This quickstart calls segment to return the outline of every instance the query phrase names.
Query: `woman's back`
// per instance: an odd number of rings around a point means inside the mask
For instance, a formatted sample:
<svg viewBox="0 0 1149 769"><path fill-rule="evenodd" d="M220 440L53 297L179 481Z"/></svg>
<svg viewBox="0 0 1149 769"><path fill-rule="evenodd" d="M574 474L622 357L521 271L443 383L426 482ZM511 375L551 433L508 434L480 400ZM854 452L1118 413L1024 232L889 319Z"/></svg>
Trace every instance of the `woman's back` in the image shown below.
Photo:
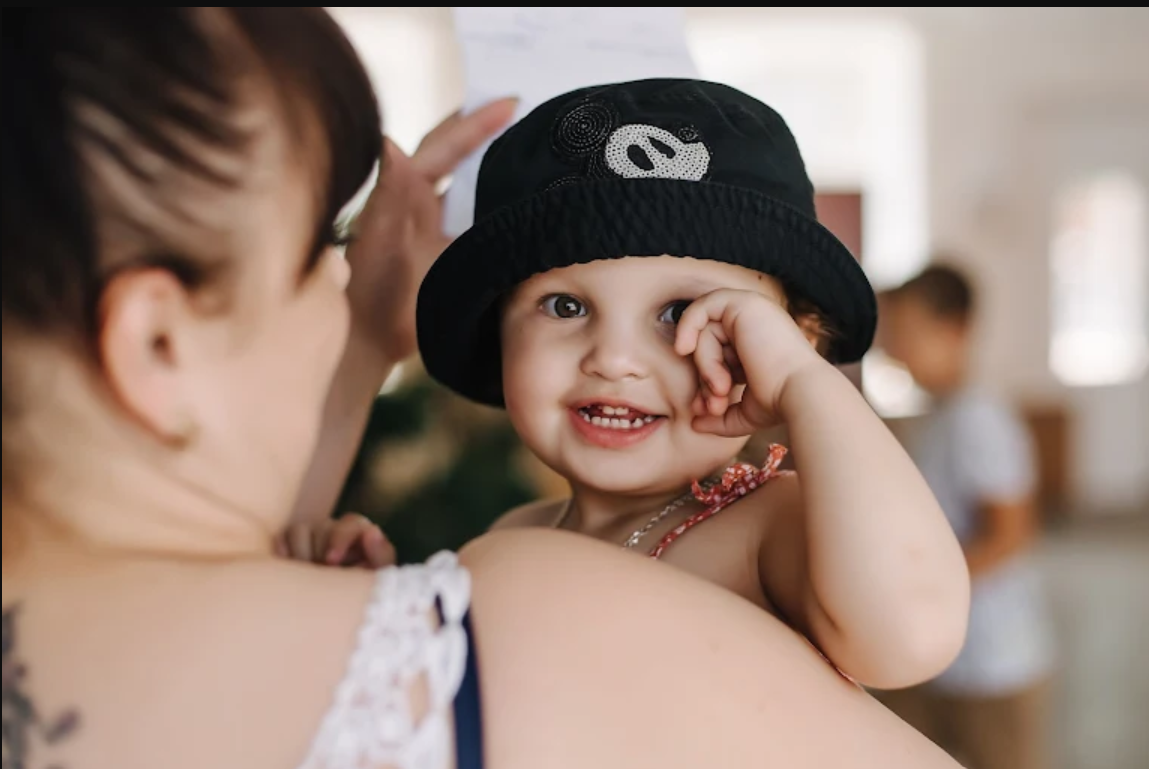
<svg viewBox="0 0 1149 769"><path fill-rule="evenodd" d="M156 561L70 563L46 578L4 575L4 607L13 611L12 637L5 636L5 664L18 663L27 671L20 685L42 722L71 710L78 723L72 733L49 748L36 725L8 710L10 695L5 677L5 735L11 727L22 730L27 742L26 767L161 767L286 767L298 763L343 671L371 591L369 573L321 569L269 560L230 564Z"/></svg>
<svg viewBox="0 0 1149 769"><path fill-rule="evenodd" d="M744 766L921 768L954 766L952 761L862 692L843 681L794 634L747 603L670 569L556 532L516 531L487 536L463 552L463 563L470 569L487 766L508 769L520 767ZM6 637L5 732L24 735L23 766L133 769L137 767L301 768L311 750L320 749L308 769L390 769L352 759L348 747L384 747L394 720L363 724L350 710L330 709L355 653L371 601L379 602L377 574L325 569L269 560L229 564L122 563L113 567L79 563L47 580L28 574L4 581L4 605L15 607L13 637ZM407 691L411 699L353 684L350 689L379 703L407 702L416 723L427 719L428 691L421 677ZM77 717L75 729L52 746L46 745L42 727L71 712ZM435 669L452 669L458 646L443 642L432 654ZM27 697L41 723L35 725L12 705L17 694ZM24 678L9 692L7 674L13 664L25 665ZM341 739L315 743L324 721ZM376 670L394 667L380 646ZM411 769L430 769L441 764L414 762ZM391 638L394 656L402 653L402 641ZM365 667L353 666L362 684ZM453 721L449 706L438 714Z"/></svg>

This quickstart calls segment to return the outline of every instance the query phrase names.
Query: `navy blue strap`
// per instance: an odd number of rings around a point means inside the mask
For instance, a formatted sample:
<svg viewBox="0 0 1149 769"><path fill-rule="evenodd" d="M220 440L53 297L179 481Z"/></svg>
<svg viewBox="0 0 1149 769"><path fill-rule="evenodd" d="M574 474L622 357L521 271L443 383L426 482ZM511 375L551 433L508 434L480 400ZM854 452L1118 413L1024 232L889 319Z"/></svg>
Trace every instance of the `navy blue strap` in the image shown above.
<svg viewBox="0 0 1149 769"><path fill-rule="evenodd" d="M463 617L462 625L466 634L468 647L465 674L454 703L454 712L457 764L457 769L482 769L484 764L482 718L479 674L470 611Z"/></svg>

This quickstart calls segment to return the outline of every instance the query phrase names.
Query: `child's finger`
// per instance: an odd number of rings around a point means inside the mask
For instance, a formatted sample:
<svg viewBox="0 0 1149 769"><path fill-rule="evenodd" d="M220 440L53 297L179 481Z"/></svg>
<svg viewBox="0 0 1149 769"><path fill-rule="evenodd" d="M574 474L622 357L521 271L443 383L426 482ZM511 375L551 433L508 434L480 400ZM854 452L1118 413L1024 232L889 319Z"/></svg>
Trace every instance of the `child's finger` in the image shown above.
<svg viewBox="0 0 1149 769"><path fill-rule="evenodd" d="M691 403L691 409L694 416L704 416L707 412L706 400L708 393L705 383L700 381L698 387L698 389Z"/></svg>
<svg viewBox="0 0 1149 769"><path fill-rule="evenodd" d="M324 560L329 564L338 564L343 563L349 552L363 534L373 528L373 524L357 514L347 514L336 520L334 524L324 552Z"/></svg>
<svg viewBox="0 0 1149 769"><path fill-rule="evenodd" d="M698 391L692 404L692 411L695 416L702 416L711 412L712 404L716 397L710 389L704 380L700 380L698 387Z"/></svg>
<svg viewBox="0 0 1149 769"><path fill-rule="evenodd" d="M730 401L728 397L724 396L714 396L709 403L709 414L717 416L725 413L729 407Z"/></svg>
<svg viewBox="0 0 1149 769"><path fill-rule="evenodd" d="M677 354L685 357L695 353L701 336L711 320L704 306L696 300L684 310L676 326L674 347Z"/></svg>
<svg viewBox="0 0 1149 769"><path fill-rule="evenodd" d="M686 356L695 352L700 337L710 324L714 324L719 336L719 341L723 343L727 342L725 327L730 320L727 315L731 310L731 297L738 292L720 289L703 295L694 300L682 313L676 326L675 350L679 355Z"/></svg>
<svg viewBox="0 0 1149 769"><path fill-rule="evenodd" d="M717 415L723 414L729 406L731 389L733 384L731 373L725 365L724 346L717 333L719 328L713 323L708 325L699 337L694 357L702 382L703 405L700 415L708 414Z"/></svg>
<svg viewBox="0 0 1149 769"><path fill-rule="evenodd" d="M397 560L395 548L382 531L376 527L364 532L361 542L367 566L374 568L379 568L394 565Z"/></svg>
<svg viewBox="0 0 1149 769"><path fill-rule="evenodd" d="M286 531L285 543L290 557L297 560L309 561L314 560L315 554L312 532L311 528L303 525L293 525Z"/></svg>
<svg viewBox="0 0 1149 769"><path fill-rule="evenodd" d="M733 345L724 345L723 350L724 362L727 369L730 373L734 385L746 384L746 375L736 350Z"/></svg>
<svg viewBox="0 0 1149 769"><path fill-rule="evenodd" d="M732 383L729 370L726 368L722 344L713 331L712 326L708 326L698 337L693 357L700 376L706 384L713 395L721 398L728 394Z"/></svg>
<svg viewBox="0 0 1149 769"><path fill-rule="evenodd" d="M742 437L753 434L758 429L747 419L741 403L737 403L732 405L721 414L709 414L694 418L693 427L695 431L725 437Z"/></svg>
<svg viewBox="0 0 1149 769"><path fill-rule="evenodd" d="M724 413L729 404L729 399L725 396L716 395L710 388L706 387L703 394L704 400L700 416L709 414L718 415Z"/></svg>

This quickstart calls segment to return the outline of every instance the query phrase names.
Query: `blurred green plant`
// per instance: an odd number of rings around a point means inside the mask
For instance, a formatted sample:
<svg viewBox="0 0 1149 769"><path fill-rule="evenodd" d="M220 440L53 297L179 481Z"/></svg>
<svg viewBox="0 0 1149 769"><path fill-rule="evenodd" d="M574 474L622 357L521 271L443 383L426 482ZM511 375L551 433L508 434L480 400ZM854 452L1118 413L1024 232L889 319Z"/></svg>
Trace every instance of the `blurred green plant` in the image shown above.
<svg viewBox="0 0 1149 769"><path fill-rule="evenodd" d="M457 549L486 530L494 520L509 509L540 496L522 461L525 450L503 412L466 402L417 371L406 376L400 386L376 398L364 438L337 505L337 512L356 511L379 523L395 546L401 563L422 561L440 549Z"/></svg>

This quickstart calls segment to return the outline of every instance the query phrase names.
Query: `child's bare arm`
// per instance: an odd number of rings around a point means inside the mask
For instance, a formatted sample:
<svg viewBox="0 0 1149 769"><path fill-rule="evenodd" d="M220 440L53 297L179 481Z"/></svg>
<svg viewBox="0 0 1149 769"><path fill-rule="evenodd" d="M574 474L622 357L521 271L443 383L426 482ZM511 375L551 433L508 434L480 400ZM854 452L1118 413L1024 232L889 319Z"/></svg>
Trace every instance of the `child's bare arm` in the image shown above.
<svg viewBox="0 0 1149 769"><path fill-rule="evenodd" d="M921 682L939 673L956 656L965 635L970 583L962 551L934 496L908 456L848 379L816 353L782 306L754 292L718 291L698 299L685 311L679 325L679 353L693 355L708 386L696 428L731 435L746 434L780 421L787 423L799 479L763 540L761 563L764 587L790 619L803 628L835 663L861 683L877 688L896 688ZM740 403L727 407L732 384L740 379L748 385ZM718 347L733 348L739 365L728 368Z"/></svg>
<svg viewBox="0 0 1149 769"><path fill-rule="evenodd" d="M915 684L939 674L958 652L964 636L969 595L968 574L960 547L929 488L910 459L854 387L839 371L827 365L813 366L788 380L778 406L788 426L801 485L800 505L802 524L790 523L791 537L766 542L766 579L780 581L769 569L770 552L804 543L808 558L805 588L806 621L820 646L841 667L867 686L894 688Z"/></svg>

